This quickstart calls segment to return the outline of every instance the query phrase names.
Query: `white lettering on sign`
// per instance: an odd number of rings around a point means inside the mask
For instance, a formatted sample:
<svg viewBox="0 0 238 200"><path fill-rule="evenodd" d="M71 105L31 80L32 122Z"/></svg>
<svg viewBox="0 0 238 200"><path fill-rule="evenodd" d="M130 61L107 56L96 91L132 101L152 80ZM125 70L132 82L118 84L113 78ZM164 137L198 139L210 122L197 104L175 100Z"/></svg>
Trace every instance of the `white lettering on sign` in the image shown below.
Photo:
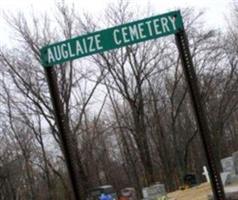
<svg viewBox="0 0 238 200"><path fill-rule="evenodd" d="M84 54L83 48L82 47L79 41L77 39L76 44L76 53L77 55Z"/></svg>
<svg viewBox="0 0 238 200"><path fill-rule="evenodd" d="M139 23L138 26L139 34L141 39L147 38L146 37L146 35L144 33L144 27L143 29L144 23Z"/></svg>
<svg viewBox="0 0 238 200"><path fill-rule="evenodd" d="M99 50L103 49L103 46L102 48L101 43L100 34L98 34L94 36L95 39L96 49Z"/></svg>
<svg viewBox="0 0 238 200"><path fill-rule="evenodd" d="M60 50L60 46L54 46L53 49L54 50L55 60L57 61L61 60L61 56L62 58Z"/></svg>
<svg viewBox="0 0 238 200"><path fill-rule="evenodd" d="M130 40L128 38L128 32L127 31L128 27L124 27L121 29L122 33L123 42L126 43L130 42Z"/></svg>
<svg viewBox="0 0 238 200"><path fill-rule="evenodd" d="M126 44L132 42L136 40L140 40L145 39L151 37L155 37L162 34L171 32L170 28L171 29L176 30L176 23L175 25L176 18L172 16L167 16L169 17L165 17L157 18L143 22L131 25L123 26L114 30L113 31L113 39L115 44L118 45Z"/></svg>
<svg viewBox="0 0 238 200"><path fill-rule="evenodd" d="M123 42L117 38L119 37L117 37L119 32L121 32L117 29L116 28L113 32L113 38L116 44L119 45Z"/></svg>
<svg viewBox="0 0 238 200"><path fill-rule="evenodd" d="M153 24L156 36L157 35L158 35L162 33L160 29L160 20L159 19L155 19L154 21L153 19Z"/></svg>
<svg viewBox="0 0 238 200"><path fill-rule="evenodd" d="M152 29L151 25L152 21L146 21L145 23L147 26L149 33L150 37L151 36L153 35L152 30Z"/></svg>
<svg viewBox="0 0 238 200"><path fill-rule="evenodd" d="M132 41L140 39L139 38L139 34L138 33L137 26L135 25L131 26L129 26L129 30L131 38Z"/></svg>
<svg viewBox="0 0 238 200"><path fill-rule="evenodd" d="M91 37L88 37L89 43L89 52L93 52L97 49L93 48L93 46L94 42L93 44L94 40L94 39L91 35Z"/></svg>
<svg viewBox="0 0 238 200"><path fill-rule="evenodd" d="M82 39L84 51L86 53L88 53L88 50L85 38Z"/></svg>
<svg viewBox="0 0 238 200"><path fill-rule="evenodd" d="M179 11L175 11L162 15L160 15L122 25L103 30L88 34L88 35L79 36L57 43L45 46L41 50L41 61L44 66L51 66L51 65L86 56L96 53L125 46L130 45L147 40L154 39L174 33L180 30L177 28L183 29L183 24L181 16Z"/></svg>
<svg viewBox="0 0 238 200"><path fill-rule="evenodd" d="M175 25L176 18L174 17L168 16L170 17L168 17L172 25L174 30L176 30L176 23Z"/></svg>
<svg viewBox="0 0 238 200"><path fill-rule="evenodd" d="M62 44L61 46L61 50L63 58L66 59L68 58L68 53L66 49L64 48L66 48L66 44Z"/></svg>
<svg viewBox="0 0 238 200"><path fill-rule="evenodd" d="M68 45L68 48L69 56L72 57L76 56L75 55L72 51L70 43L68 43L67 47Z"/></svg>
<svg viewBox="0 0 238 200"><path fill-rule="evenodd" d="M54 62L55 62L55 59L53 54L50 48L48 48L47 53L48 57L48 61L49 63Z"/></svg>
<svg viewBox="0 0 238 200"><path fill-rule="evenodd" d="M59 61L63 58L64 59L72 58L78 56L83 55L87 53L90 53L103 49L102 45L101 47L101 43L100 34L97 34L93 36L88 36L88 37L76 40L75 45L76 46L72 46L70 42L66 43L59 44L50 48L48 48L47 53L48 57L48 61L49 63L57 61Z"/></svg>
<svg viewBox="0 0 238 200"><path fill-rule="evenodd" d="M168 26L168 19L164 17L165 18L161 18L161 21L163 32L167 32L168 31L169 33L170 30Z"/></svg>

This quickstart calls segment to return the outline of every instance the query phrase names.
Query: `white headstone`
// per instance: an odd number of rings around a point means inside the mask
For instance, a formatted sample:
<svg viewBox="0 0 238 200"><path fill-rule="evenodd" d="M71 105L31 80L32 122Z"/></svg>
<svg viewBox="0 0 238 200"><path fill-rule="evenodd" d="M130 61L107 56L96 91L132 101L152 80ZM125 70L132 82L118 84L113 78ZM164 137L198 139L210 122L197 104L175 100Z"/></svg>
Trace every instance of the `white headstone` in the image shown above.
<svg viewBox="0 0 238 200"><path fill-rule="evenodd" d="M234 158L232 157L225 157L227 158L223 158L221 161L221 165L222 165L223 172L235 172L235 168L234 161L233 162ZM238 153L237 155L237 163L238 161ZM237 166L238 168L238 165Z"/></svg>
<svg viewBox="0 0 238 200"><path fill-rule="evenodd" d="M232 155L234 168L235 173L238 174L238 152L234 152Z"/></svg>
<svg viewBox="0 0 238 200"><path fill-rule="evenodd" d="M224 186L229 185L231 182L231 177L230 179L231 175L231 172L224 172L220 173L220 174L223 185Z"/></svg>
<svg viewBox="0 0 238 200"><path fill-rule="evenodd" d="M167 195L166 193L164 184L156 184L149 187L146 187L142 189L143 197L146 199L152 199L165 196Z"/></svg>

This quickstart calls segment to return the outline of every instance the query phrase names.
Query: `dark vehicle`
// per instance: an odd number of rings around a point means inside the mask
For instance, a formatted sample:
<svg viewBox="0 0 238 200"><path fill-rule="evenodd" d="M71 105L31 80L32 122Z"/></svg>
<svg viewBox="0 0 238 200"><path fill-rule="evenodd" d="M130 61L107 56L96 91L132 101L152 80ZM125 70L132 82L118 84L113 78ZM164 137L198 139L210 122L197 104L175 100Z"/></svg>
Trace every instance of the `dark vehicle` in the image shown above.
<svg viewBox="0 0 238 200"><path fill-rule="evenodd" d="M186 174L184 177L184 184L189 187L192 187L197 185L197 181L196 176L195 174L189 173L190 174Z"/></svg>
<svg viewBox="0 0 238 200"><path fill-rule="evenodd" d="M99 196L102 194L100 193L109 194L112 196L113 200L117 200L118 198L117 199L117 195L116 193L111 185L102 185L104 186L99 186L94 188L89 191L89 195L87 200L99 200Z"/></svg>

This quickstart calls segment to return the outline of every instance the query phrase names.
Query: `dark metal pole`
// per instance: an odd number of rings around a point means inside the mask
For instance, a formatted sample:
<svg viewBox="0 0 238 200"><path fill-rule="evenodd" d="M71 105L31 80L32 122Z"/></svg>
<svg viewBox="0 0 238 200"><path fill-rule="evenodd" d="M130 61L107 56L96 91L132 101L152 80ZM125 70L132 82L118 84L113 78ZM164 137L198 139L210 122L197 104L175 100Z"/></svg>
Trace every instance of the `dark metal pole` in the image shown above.
<svg viewBox="0 0 238 200"><path fill-rule="evenodd" d="M47 79L50 93L53 106L54 110L55 119L58 127L58 130L60 134L60 141L63 148L63 151L67 166L70 179L75 200L81 200L80 197L80 188L79 177L78 173L76 152L74 146L72 135L70 134L70 130L68 122L65 119L65 114L63 109L63 105L60 99L57 83L55 70L54 70L52 66L48 67L45 67L45 72Z"/></svg>
<svg viewBox="0 0 238 200"><path fill-rule="evenodd" d="M197 79L192 60L191 55L189 49L189 45L185 30L182 30L175 35L177 47L181 58L183 69L189 88L191 99L193 106L197 122L200 132L201 139L204 147L206 159L207 160L208 168L212 186L213 194L215 200L225 200L225 196L223 187L218 169L216 165L216 161L213 150L211 144L211 138L207 120L204 108L201 102L201 97L198 85Z"/></svg>

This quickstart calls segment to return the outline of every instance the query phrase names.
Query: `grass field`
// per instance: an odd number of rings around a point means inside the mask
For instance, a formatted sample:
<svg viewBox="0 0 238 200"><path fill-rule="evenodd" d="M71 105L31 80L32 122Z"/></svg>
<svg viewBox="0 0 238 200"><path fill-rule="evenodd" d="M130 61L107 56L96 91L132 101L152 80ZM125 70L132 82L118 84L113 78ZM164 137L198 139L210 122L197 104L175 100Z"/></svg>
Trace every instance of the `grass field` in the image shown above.
<svg viewBox="0 0 238 200"><path fill-rule="evenodd" d="M209 184L210 183L204 183L195 187L184 190L179 190L168 194L169 200L207 200L208 194L211 193L211 188Z"/></svg>

